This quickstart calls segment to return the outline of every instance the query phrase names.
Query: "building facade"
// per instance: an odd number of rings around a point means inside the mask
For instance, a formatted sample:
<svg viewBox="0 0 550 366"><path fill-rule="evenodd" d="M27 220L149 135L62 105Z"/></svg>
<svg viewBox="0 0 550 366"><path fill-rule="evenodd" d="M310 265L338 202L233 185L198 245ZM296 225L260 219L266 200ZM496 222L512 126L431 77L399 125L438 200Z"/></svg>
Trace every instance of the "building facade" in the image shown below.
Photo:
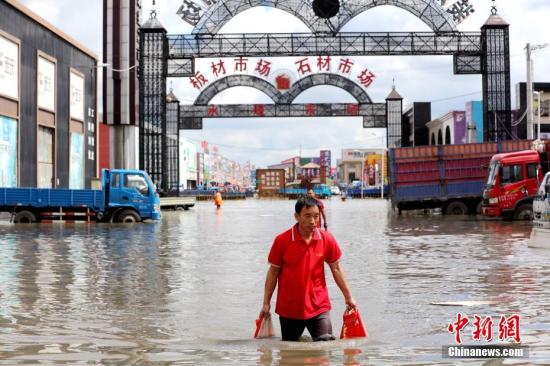
<svg viewBox="0 0 550 366"><path fill-rule="evenodd" d="M483 101L471 101L466 104L466 115L467 143L482 143L484 137L483 128L484 124L483 117Z"/></svg>
<svg viewBox="0 0 550 366"><path fill-rule="evenodd" d="M377 185L381 182L380 172L384 171L384 180L387 176L387 159L385 149L342 149L342 158L337 160L338 177L339 183L348 185L356 181L363 181L365 185Z"/></svg>
<svg viewBox="0 0 550 366"><path fill-rule="evenodd" d="M402 129L403 133L403 147L420 146L427 146L429 142L428 130L426 125L431 119L431 102L414 102L412 106L403 114L403 125Z"/></svg>
<svg viewBox="0 0 550 366"><path fill-rule="evenodd" d="M527 104L527 100L526 83L523 82L516 84L516 97L517 117L512 121L512 125L517 131L517 137L520 139L527 139L527 118L526 114ZM541 137L546 138L550 138L550 83L541 82L539 83L533 83L533 91L541 93L541 114L540 118L541 124ZM533 100L533 126L534 132L533 136L537 138L538 123L539 119L538 112L538 96L534 93Z"/></svg>
<svg viewBox="0 0 550 366"><path fill-rule="evenodd" d="M15 0L5 0L0 3L0 186L9 187L80 188L90 188L92 179L99 176L98 156L97 83L98 56Z"/></svg>
<svg viewBox="0 0 550 366"><path fill-rule="evenodd" d="M179 172L180 176L179 181L180 188L185 189L197 189L197 164L198 160L197 155L197 146L195 143L184 137L180 133L179 144Z"/></svg>
<svg viewBox="0 0 550 366"><path fill-rule="evenodd" d="M461 144L466 143L466 111L451 111L442 116L435 119L427 123L426 125L429 131L430 141L430 146L434 145L438 145Z"/></svg>

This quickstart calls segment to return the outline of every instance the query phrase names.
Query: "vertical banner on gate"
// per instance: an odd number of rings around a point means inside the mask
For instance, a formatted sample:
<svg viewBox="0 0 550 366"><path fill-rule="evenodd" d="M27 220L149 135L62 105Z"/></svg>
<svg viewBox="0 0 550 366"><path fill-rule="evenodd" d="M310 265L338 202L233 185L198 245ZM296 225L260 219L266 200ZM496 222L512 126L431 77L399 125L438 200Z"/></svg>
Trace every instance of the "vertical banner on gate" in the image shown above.
<svg viewBox="0 0 550 366"><path fill-rule="evenodd" d="M329 150L321 150L320 153L320 183L322 184L326 184L327 177L330 173L331 165L331 151Z"/></svg>

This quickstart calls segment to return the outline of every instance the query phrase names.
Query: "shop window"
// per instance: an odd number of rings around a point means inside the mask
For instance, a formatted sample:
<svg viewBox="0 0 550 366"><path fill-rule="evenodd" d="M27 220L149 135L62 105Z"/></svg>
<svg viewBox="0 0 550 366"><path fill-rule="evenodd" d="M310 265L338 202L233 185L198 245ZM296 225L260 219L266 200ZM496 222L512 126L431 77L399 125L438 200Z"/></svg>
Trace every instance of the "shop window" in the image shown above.
<svg viewBox="0 0 550 366"><path fill-rule="evenodd" d="M54 187L55 167L55 155L54 134L55 130L48 127L38 126L38 139L37 143L38 153L38 162L37 166L38 176L38 180L37 184L39 188L50 188Z"/></svg>
<svg viewBox="0 0 550 366"><path fill-rule="evenodd" d="M18 165L18 123L16 119L0 116L0 187L10 187L12 188L17 187Z"/></svg>

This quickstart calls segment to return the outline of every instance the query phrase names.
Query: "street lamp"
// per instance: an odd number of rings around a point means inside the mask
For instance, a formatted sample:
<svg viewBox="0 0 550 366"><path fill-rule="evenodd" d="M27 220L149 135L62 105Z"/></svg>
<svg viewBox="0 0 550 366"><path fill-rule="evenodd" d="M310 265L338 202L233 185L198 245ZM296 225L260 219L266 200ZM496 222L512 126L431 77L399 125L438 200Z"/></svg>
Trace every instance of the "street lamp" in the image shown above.
<svg viewBox="0 0 550 366"><path fill-rule="evenodd" d="M541 112L542 94L543 92L536 91L532 92L536 95L537 95L538 103L538 115L537 134L537 139L541 140L540 139L541 131L540 132L541 126Z"/></svg>

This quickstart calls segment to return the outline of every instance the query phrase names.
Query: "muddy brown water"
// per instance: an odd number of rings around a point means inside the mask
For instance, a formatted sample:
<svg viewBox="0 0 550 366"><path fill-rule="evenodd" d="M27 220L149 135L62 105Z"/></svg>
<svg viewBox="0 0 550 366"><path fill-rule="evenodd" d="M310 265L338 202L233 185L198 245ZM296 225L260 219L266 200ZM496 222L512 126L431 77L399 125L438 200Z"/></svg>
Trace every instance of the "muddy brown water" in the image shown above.
<svg viewBox="0 0 550 366"><path fill-rule="evenodd" d="M369 333L369 339L341 340L326 343L282 342L278 339L253 340L254 322L260 309L269 248L275 235L293 225L293 201L265 200L227 201L218 212L210 202L202 202L189 211L165 213L161 222L132 225L68 225L50 224L15 226L4 221L0 222L0 364L83 364L250 365L485 364L480 360L450 360L441 358L441 346L454 344L454 336L447 331L448 324L456 320L456 314L491 316L496 325L501 315L520 314L522 343L530 347L530 359L506 360L505 364L550 364L550 252L527 247L530 224L478 220L472 217L398 216L392 214L388 204L379 200L351 200L344 202L335 198L326 201L329 226L343 250L342 262ZM326 269L333 307L332 316L335 333L340 331L345 301ZM465 344L477 344L471 337L472 327L467 327L462 336ZM278 320L275 315L276 333L280 335ZM498 337L498 328L495 324L494 337Z"/></svg>

